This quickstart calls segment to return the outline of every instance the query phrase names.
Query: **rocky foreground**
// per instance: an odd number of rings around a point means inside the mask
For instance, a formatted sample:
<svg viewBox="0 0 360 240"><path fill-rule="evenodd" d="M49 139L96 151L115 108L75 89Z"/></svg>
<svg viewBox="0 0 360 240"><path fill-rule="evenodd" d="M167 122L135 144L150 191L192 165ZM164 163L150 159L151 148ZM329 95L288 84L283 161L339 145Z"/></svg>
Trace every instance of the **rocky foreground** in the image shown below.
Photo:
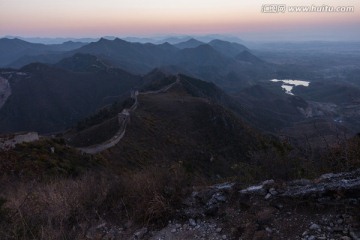
<svg viewBox="0 0 360 240"><path fill-rule="evenodd" d="M163 229L157 230L145 227L134 231L133 227L127 226L114 226L105 222L100 223L89 230L86 236L87 239L149 239L154 240L207 239L300 239L308 240L324 239L340 239L345 240L360 239L360 169L352 172L333 174L326 174L315 180L302 179L289 182L278 182L271 180L265 181L261 184L242 189L237 183L226 183L196 190L183 203L183 208L178 210L178 214Z"/></svg>

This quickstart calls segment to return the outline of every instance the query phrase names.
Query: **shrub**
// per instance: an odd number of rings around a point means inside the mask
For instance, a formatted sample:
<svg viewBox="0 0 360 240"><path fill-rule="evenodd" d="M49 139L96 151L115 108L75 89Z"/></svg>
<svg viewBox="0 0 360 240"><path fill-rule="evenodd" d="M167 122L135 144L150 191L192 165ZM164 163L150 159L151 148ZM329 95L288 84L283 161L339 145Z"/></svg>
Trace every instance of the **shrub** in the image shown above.
<svg viewBox="0 0 360 240"><path fill-rule="evenodd" d="M154 222L166 223L169 217L173 215L181 203L181 201L186 193L188 193L190 180L183 169L180 165L175 165L168 169L152 167L135 173L123 176L122 181L124 198L123 199L125 204L132 215L131 217L136 221L143 224L148 224Z"/></svg>
<svg viewBox="0 0 360 240"><path fill-rule="evenodd" d="M123 223L129 220L134 221L139 224L145 224L156 223L163 224L167 223L167 219L175 213L183 198L189 182L181 167L177 165L167 169L159 169L154 167L136 172L131 172L118 176L108 172L87 172L75 178L54 178L48 181L13 181L2 194L7 200L6 202L0 197L0 221L5 218L4 209L8 209L5 220L0 228L1 239L81 239L86 233L90 225L102 218L114 223L118 222ZM3 179L0 184L6 183Z"/></svg>

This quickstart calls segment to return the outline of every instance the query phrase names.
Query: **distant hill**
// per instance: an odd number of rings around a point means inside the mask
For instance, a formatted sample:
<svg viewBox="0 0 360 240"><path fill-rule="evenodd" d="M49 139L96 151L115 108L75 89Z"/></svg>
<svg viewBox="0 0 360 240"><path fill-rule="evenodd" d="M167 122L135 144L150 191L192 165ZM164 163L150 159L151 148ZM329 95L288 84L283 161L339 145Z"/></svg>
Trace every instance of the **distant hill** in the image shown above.
<svg viewBox="0 0 360 240"><path fill-rule="evenodd" d="M213 83L194 78L183 74L178 74L181 80L181 86L185 89L187 93L194 97L197 97L205 99L222 106L232 111L246 121L251 119L248 118L250 113L248 109L244 108L241 104ZM169 84L174 81L175 77L161 70L154 70L154 71L145 76L142 87L141 86L141 91L146 91L151 90L158 89Z"/></svg>
<svg viewBox="0 0 360 240"><path fill-rule="evenodd" d="M18 39L14 39L2 38L0 41L0 67L6 66L14 62L20 58L26 57L35 56L57 52L57 53L67 51L73 50L80 47L85 45L85 43L68 41L61 44L56 44L48 45L36 43L32 43L28 42Z"/></svg>
<svg viewBox="0 0 360 240"><path fill-rule="evenodd" d="M0 71L2 77L9 80L11 88L11 94L4 105L0 110L0 132L25 131L36 131L43 133L58 131L65 129L91 114L106 104L111 103L106 99L111 97L112 101L116 101L116 97L131 89L135 86L140 83L140 77L128 73L120 69L108 68L99 65L93 66L92 62L94 58L90 56L82 56L76 55L70 59L66 59L61 62L55 67L37 63L28 65L19 70L5 71ZM72 71L66 70L65 68L71 69Z"/></svg>
<svg viewBox="0 0 360 240"><path fill-rule="evenodd" d="M174 44L174 46L180 49L190 48L194 48L199 46L203 44L204 44L204 43L193 38L190 39L184 42L179 42L181 43Z"/></svg>
<svg viewBox="0 0 360 240"><path fill-rule="evenodd" d="M327 102L332 102L337 104L352 103L350 102L356 103L360 101L360 87L352 83L343 82L335 81L330 81L326 82L317 82L311 83L309 87L305 88L304 87L294 88L294 92L307 99L311 99L316 101ZM358 85L358 80L356 82Z"/></svg>
<svg viewBox="0 0 360 240"><path fill-rule="evenodd" d="M228 58L214 49L214 48L207 44L203 44L193 48L186 48L178 52L177 51L176 57L177 58L173 59L174 63L177 64L181 66L189 66L187 67L196 66L207 66L222 67L225 65L230 64L233 60Z"/></svg>
<svg viewBox="0 0 360 240"><path fill-rule="evenodd" d="M45 53L37 55L26 55L19 58L12 62L8 65L10 68L14 68L18 69L23 67L29 64L34 63L54 64L65 58L73 56L72 55L72 54L68 52L57 52L55 53Z"/></svg>
<svg viewBox="0 0 360 240"><path fill-rule="evenodd" d="M195 48L187 48L179 51L173 59L174 62L173 65L181 67L182 69L186 69L193 77L203 79L216 84L226 90L227 84L232 85L233 88L237 88L243 85L246 86L242 80L241 73L242 72L247 69L247 65L243 68L239 65L235 59L226 56L222 54L217 51L211 46L207 44L203 44ZM227 82L227 76L232 72L234 78L232 82L230 83Z"/></svg>
<svg viewBox="0 0 360 240"><path fill-rule="evenodd" d="M144 44L138 43L132 43L119 39L112 40L102 39L97 42L89 44L81 48L77 49L74 53L86 53L98 56L108 60L116 66L118 66L135 73L144 73L149 71L153 69L154 67L162 65L164 61L169 61L173 52L177 51L177 48L167 43L157 45L149 43Z"/></svg>
<svg viewBox="0 0 360 240"><path fill-rule="evenodd" d="M327 120L331 123L337 123L347 128L349 133L350 132L353 134L360 132L360 120L359 116L360 110L360 87L358 84L358 77L356 77L354 82L332 81L324 81L314 82L309 85L309 87L298 87L294 89L294 93L299 96L300 96L308 101L314 101L324 103L320 105L325 105L332 106L330 111L334 112L334 117ZM327 112L323 110L319 112Z"/></svg>
<svg viewBox="0 0 360 240"><path fill-rule="evenodd" d="M6 36L3 38L8 38L13 39L15 38L32 43L37 43L49 45L50 44L61 44L67 42L78 42L85 43L94 42L99 40L99 38L80 38L62 37L58 37L54 38L48 37L30 37L12 36Z"/></svg>
<svg viewBox="0 0 360 240"><path fill-rule="evenodd" d="M180 49L168 43L158 44L160 45L151 44L131 43L120 39L110 40L102 39L99 41L85 46L74 51L77 53L86 53L95 55L104 60L116 66L137 74L145 74L155 68L161 68L174 69L173 73L177 73L179 69L195 77L208 80L215 83L221 87L242 88L247 86L267 74L273 69L260 60L255 63L256 56L246 62L237 60L233 57L228 55L227 49L233 53L243 52L246 47L236 43L230 43L218 40L211 43L222 51L219 51L209 44L205 44L197 45L201 43L193 39L181 44L194 44L191 46L199 46L188 48ZM250 66L248 61L252 61ZM222 53L223 50L226 54Z"/></svg>
<svg viewBox="0 0 360 240"><path fill-rule="evenodd" d="M192 38L191 36L181 36L177 37L175 36L173 37L166 37L162 39L158 40L158 43L170 42L168 43L175 45L173 44L177 44L183 42L184 42Z"/></svg>
<svg viewBox="0 0 360 240"><path fill-rule="evenodd" d="M249 49L243 45L238 43L230 42L216 39L211 41L208 44L221 53L227 56L234 57L240 53L241 53L244 51L249 51Z"/></svg>
<svg viewBox="0 0 360 240"><path fill-rule="evenodd" d="M360 90L355 86L348 85L344 83L318 82L311 83L308 87L299 87L294 88L294 96L286 94L281 90L280 85L268 82L260 82L257 84L243 89L231 95L246 111L250 123L256 128L287 136L296 139L300 146L304 141L311 142L312 146L324 147L324 140L328 143L335 143L340 139L339 136L350 136L355 134L360 131L360 123L358 115L360 108Z"/></svg>
<svg viewBox="0 0 360 240"><path fill-rule="evenodd" d="M266 63L249 52L247 48L241 44L228 42L220 40L214 40L207 44L203 44L200 41L193 39L180 43L179 48L166 42L161 44L144 43L136 43L128 42L118 38L111 40L103 38L96 42L90 43L72 51L56 53L48 53L37 55L23 56L12 62L11 66L18 68L24 65L34 62L38 62L54 64L64 58L67 58L77 53L94 55L100 60L111 66L115 66L137 75L144 75L156 68L166 69L175 74L179 72L183 72L194 77L204 79L215 83L224 89L238 90L249 86L261 79L268 78L276 69L273 65Z"/></svg>
<svg viewBox="0 0 360 240"><path fill-rule="evenodd" d="M273 89L270 84L259 84L244 89L233 95L234 99L245 106L247 109L251 109L252 116L251 121L253 125L260 129L273 132L284 127L292 125L294 123L305 119L304 111L308 108L310 108L309 103L300 97L293 96L286 94L281 89Z"/></svg>

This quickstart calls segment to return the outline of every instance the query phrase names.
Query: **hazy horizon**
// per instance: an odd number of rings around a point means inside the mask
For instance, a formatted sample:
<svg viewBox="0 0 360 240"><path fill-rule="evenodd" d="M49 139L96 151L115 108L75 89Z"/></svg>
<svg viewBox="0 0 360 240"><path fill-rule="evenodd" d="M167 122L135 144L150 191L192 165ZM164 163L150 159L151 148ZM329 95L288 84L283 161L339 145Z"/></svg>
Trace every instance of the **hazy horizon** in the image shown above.
<svg viewBox="0 0 360 240"><path fill-rule="evenodd" d="M51 38L63 37L68 38L97 38L103 36L132 37L150 37L164 35L192 35L190 36L213 34L232 35L248 41L264 40L277 41L281 40L290 41L298 40L303 41L321 40L336 41L360 41L360 15L359 10L360 2L339 0L326 1L322 0L303 1L297 0L282 0L278 2L270 2L266 0L246 1L248 2L229 0L220 1L212 0L205 1L201 0L195 2L188 0L178 1L152 0L146 2L138 0L131 1L127 0L120 1L114 0L82 0L72 1L68 0L58 1L32 0L0 0L0 36L42 37ZM273 3L289 6L353 6L354 12L291 12L265 13L263 7Z"/></svg>

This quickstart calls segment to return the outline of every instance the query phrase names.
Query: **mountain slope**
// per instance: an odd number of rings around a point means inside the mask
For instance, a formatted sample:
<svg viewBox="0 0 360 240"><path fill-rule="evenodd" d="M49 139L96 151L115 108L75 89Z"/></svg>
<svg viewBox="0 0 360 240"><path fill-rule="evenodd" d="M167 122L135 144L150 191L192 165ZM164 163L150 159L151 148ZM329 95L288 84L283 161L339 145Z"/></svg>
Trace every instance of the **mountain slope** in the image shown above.
<svg viewBox="0 0 360 240"><path fill-rule="evenodd" d="M249 51L249 49L243 45L242 45L238 43L229 42L221 40L216 39L211 41L208 44L221 53L227 56L234 57L240 53L244 51Z"/></svg>
<svg viewBox="0 0 360 240"><path fill-rule="evenodd" d="M247 50L244 50L244 51L240 53L235 56L235 59L240 61L249 62L255 64L261 64L265 63L265 62L251 53Z"/></svg>
<svg viewBox="0 0 360 240"><path fill-rule="evenodd" d="M113 147L103 152L104 157L108 159L122 170L122 166L130 169L155 165L167 165L181 162L188 171L212 178L217 175L222 176L233 176L237 174L236 165L249 165L249 168L257 168L250 163L249 153L260 147L265 143L265 138L258 133L242 120L241 116L226 108L222 103L231 105L225 94L213 84L181 75L175 76L169 75L162 77L160 73L154 75L154 82L148 81L137 97L137 107L130 112L130 119L127 125L124 137ZM110 131L119 124L110 118L102 123L87 129L74 132L66 138L81 146L92 136L98 136L103 132ZM172 86L165 92L157 92L155 89L161 89L165 86ZM97 142L97 138L93 142Z"/></svg>
<svg viewBox="0 0 360 240"><path fill-rule="evenodd" d="M183 89L177 89L176 91L152 96L148 95L140 96L139 101L139 106L132 116L124 137L119 144L103 153L108 159L117 159L118 163L135 167L180 162L185 165L188 170L208 176L234 176L237 172L231 169L236 163L247 162L249 152L259 147L261 141L257 138L255 133L249 128L231 112L218 105L210 103L204 99L187 96L180 92Z"/></svg>
<svg viewBox="0 0 360 240"><path fill-rule="evenodd" d="M187 48L182 50L178 52L174 60L175 64L177 64L183 66L188 66L192 65L199 66L205 66L203 65L210 66L223 67L223 66L232 62L233 61L215 50L214 48L207 44L202 44L197 47L193 48Z"/></svg>
<svg viewBox="0 0 360 240"><path fill-rule="evenodd" d="M104 39L102 38L97 42L89 44L75 51L77 53L86 53L94 55L101 57L110 61L115 65L123 68L129 71L137 73L144 73L162 64L166 60L168 60L172 52L179 50L171 45L167 43L162 44L158 45L148 43L144 44L138 43L131 43L117 38L113 41Z"/></svg>
<svg viewBox="0 0 360 240"><path fill-rule="evenodd" d="M190 39L184 42L179 42L181 43L174 44L174 46L180 49L190 48L194 48L204 44L206 44L193 38Z"/></svg>
<svg viewBox="0 0 360 240"><path fill-rule="evenodd" d="M233 98L243 105L248 109L251 109L251 114L252 116L251 121L257 128L273 132L286 126L288 126L298 121L305 119L305 113L306 109L310 108L308 102L301 98L296 96L291 96L278 89L274 90L270 84L259 84L244 89L241 91L233 95Z"/></svg>
<svg viewBox="0 0 360 240"><path fill-rule="evenodd" d="M56 44L50 45L30 43L19 39L14 39L2 38L0 41L0 67L4 67L10 64L20 66L21 62L29 63L30 61L18 60L24 58L26 59L32 56L36 56L46 54L53 52L61 52L70 51L85 45L85 43L82 43L69 41L62 44Z"/></svg>
<svg viewBox="0 0 360 240"><path fill-rule="evenodd" d="M177 69L181 69L195 77L207 80L213 82L222 87L229 88L243 88L263 77L264 75L268 75L272 70L266 63L252 62L247 61L240 61L232 57L227 55L226 49L234 53L241 53L247 48L239 44L226 42L218 40L211 43L221 50L219 51L209 44L203 44L196 47L186 48L180 50L174 46L167 43L158 45L150 44L130 43L120 39L110 40L102 39L99 41L88 45L76 50L76 52L93 54L104 60L110 62L115 66L120 67L128 71L142 74L148 72L154 68L162 68L173 69L172 73L178 73ZM190 39L189 43L200 43ZM220 52L225 51L226 55Z"/></svg>
<svg viewBox="0 0 360 240"><path fill-rule="evenodd" d="M77 53L73 57L63 59L54 65L57 67L62 68L76 72L91 72L104 71L112 67L108 64L107 64L94 55Z"/></svg>
<svg viewBox="0 0 360 240"><path fill-rule="evenodd" d="M218 40L214 40L208 44L200 44L195 40L191 40L185 43L192 44L191 48L180 49L166 42L158 45L154 44L131 43L117 38L113 40L102 39L98 41L91 43L73 51L59 54L44 54L36 56L27 56L17 60L13 63L12 67L18 67L30 62L44 62L53 64L76 53L89 54L94 55L107 64L118 67L135 74L146 74L155 68L159 68L166 69L175 74L180 72L215 83L225 90L239 90L254 84L261 79L268 78L276 72L275 66L262 61L249 53L247 48L242 45Z"/></svg>
<svg viewBox="0 0 360 240"><path fill-rule="evenodd" d="M116 97L129 90L139 83L140 78L119 69L101 69L97 71L85 72L75 72L42 64L31 64L26 66L18 71L14 70L11 72L2 72L2 77L8 79L10 83L12 93L4 105L0 110L0 132L17 131L38 131L43 133L63 130L94 112L99 108L110 102L106 99L112 96L114 102Z"/></svg>

